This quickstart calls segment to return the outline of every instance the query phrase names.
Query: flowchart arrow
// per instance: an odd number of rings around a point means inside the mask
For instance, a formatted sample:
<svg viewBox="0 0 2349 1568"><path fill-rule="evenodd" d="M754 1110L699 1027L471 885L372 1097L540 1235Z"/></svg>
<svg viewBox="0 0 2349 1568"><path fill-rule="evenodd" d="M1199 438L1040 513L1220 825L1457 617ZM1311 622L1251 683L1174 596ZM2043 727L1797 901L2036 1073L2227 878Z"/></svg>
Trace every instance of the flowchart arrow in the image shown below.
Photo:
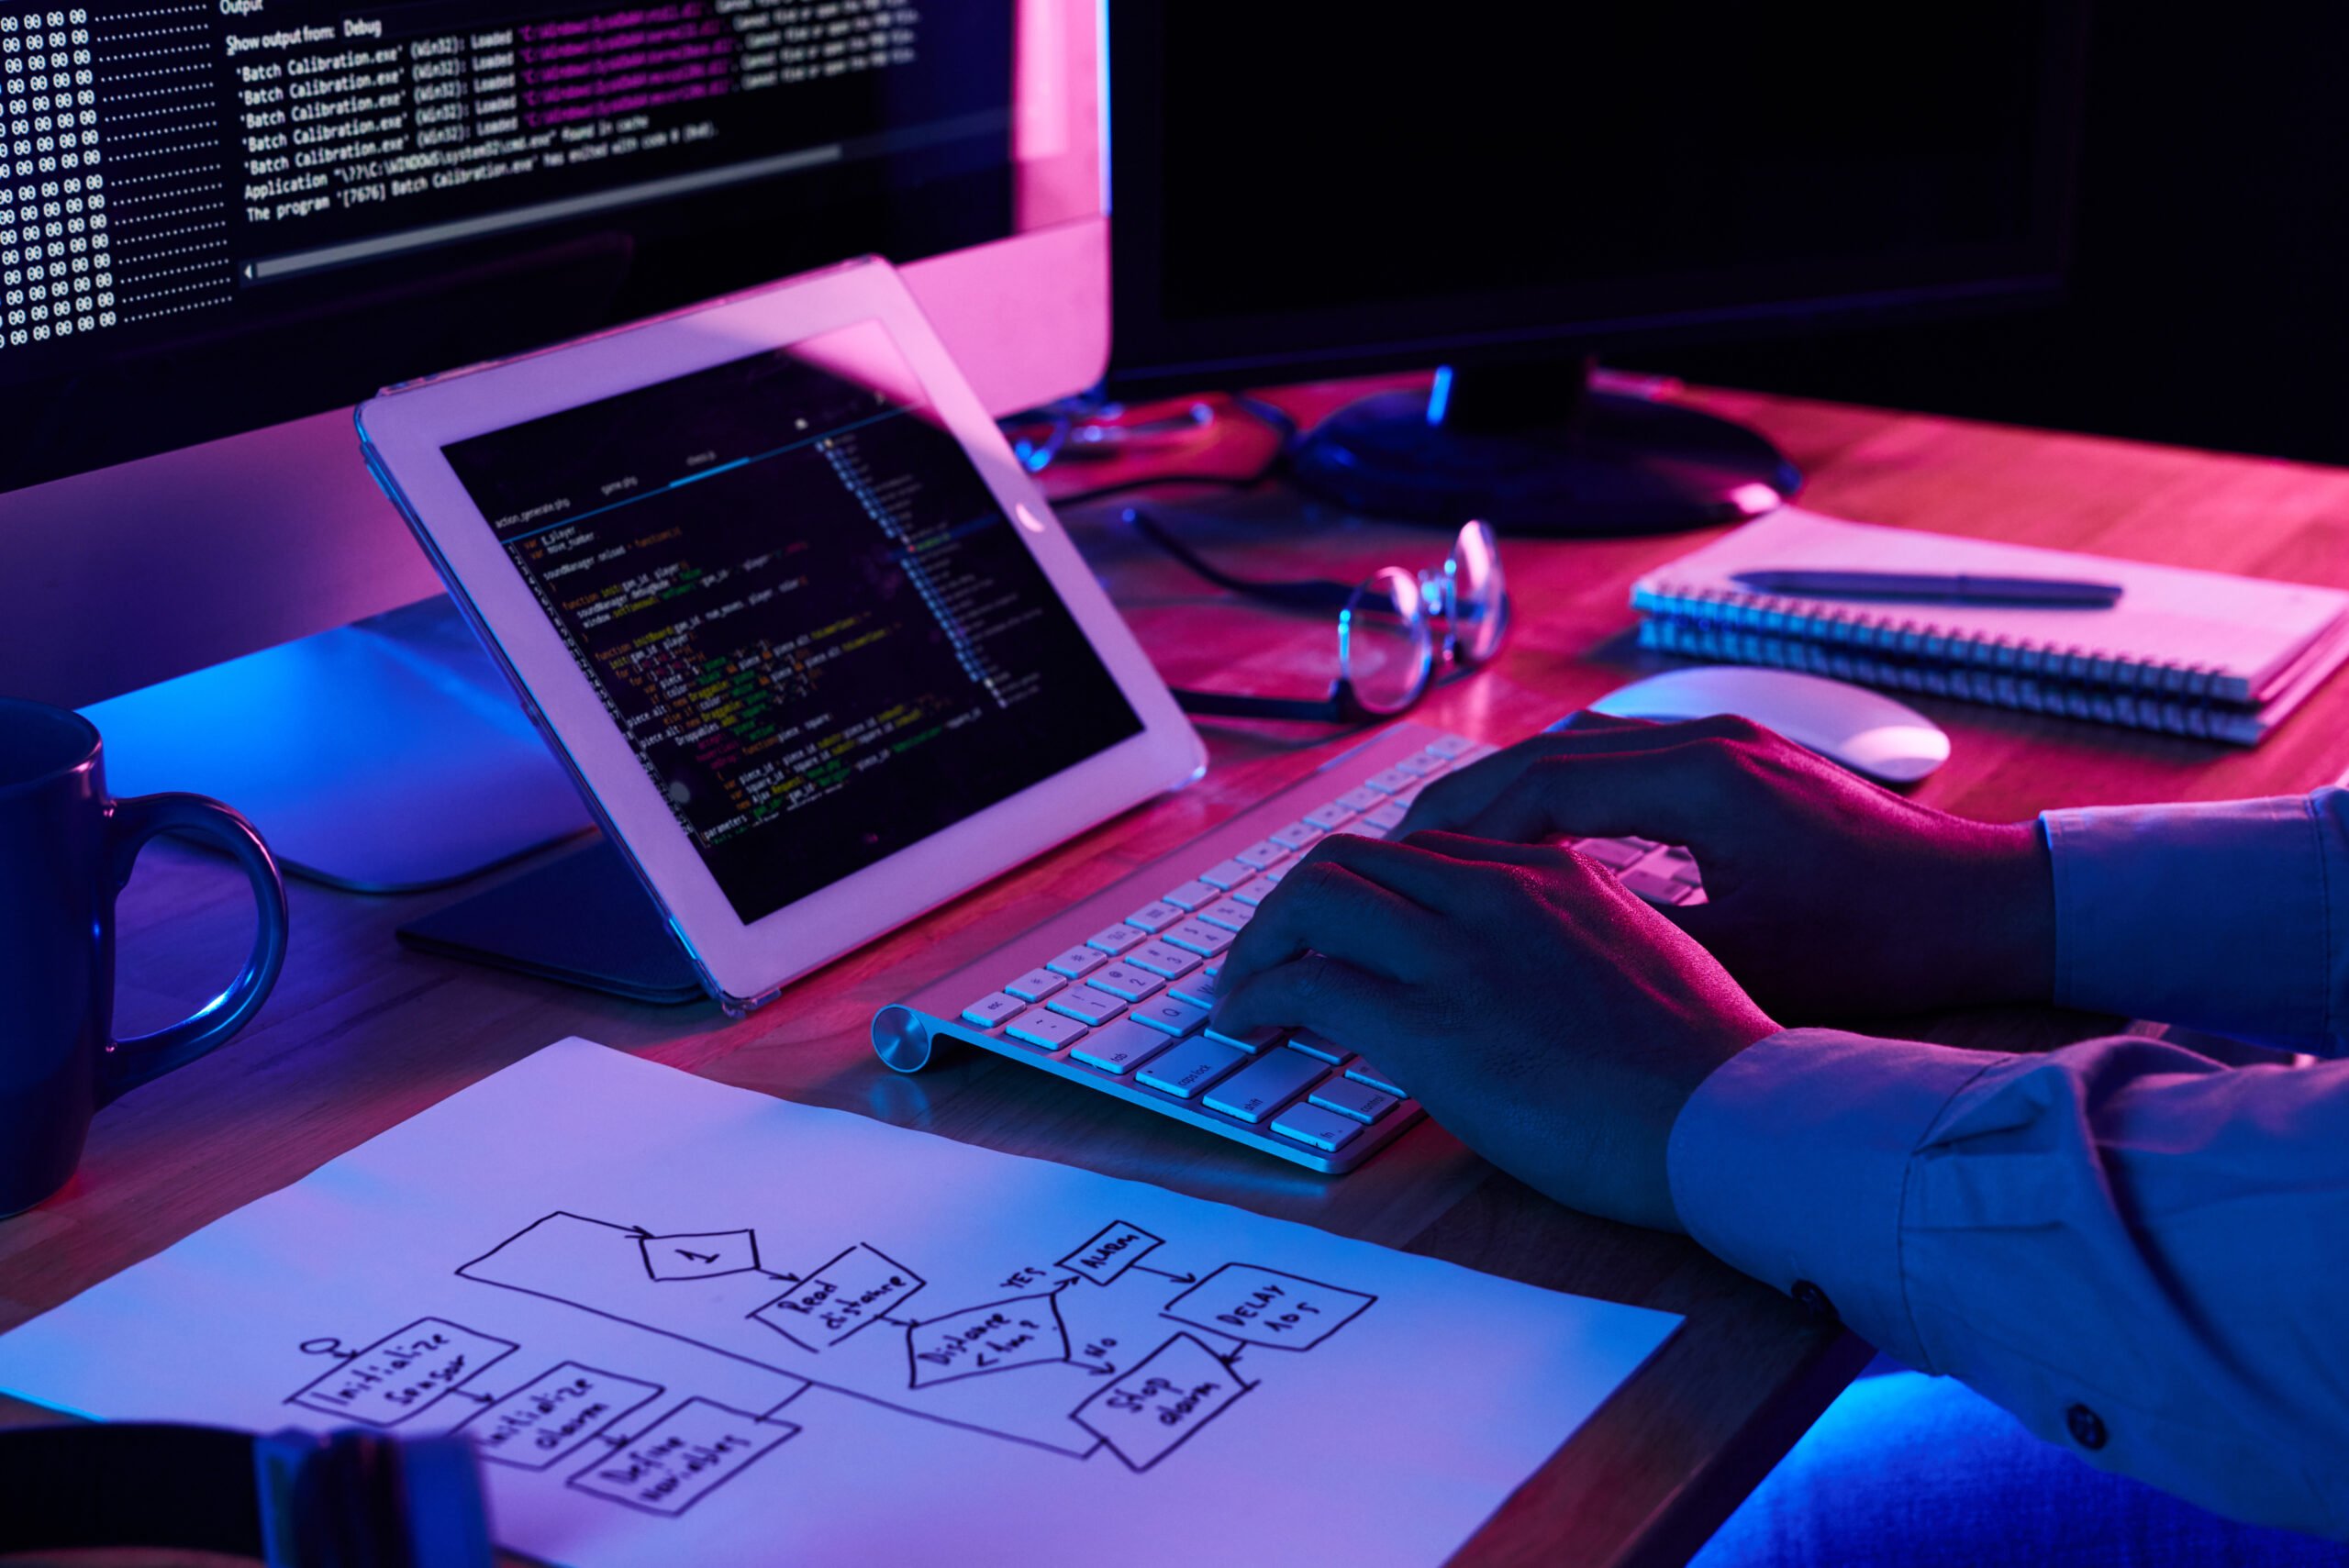
<svg viewBox="0 0 2349 1568"><path fill-rule="evenodd" d="M1071 1356L1068 1360L1068 1364L1083 1368L1095 1376L1106 1376L1114 1374L1117 1370L1114 1366L1107 1364L1097 1365Z"/></svg>
<svg viewBox="0 0 2349 1568"><path fill-rule="evenodd" d="M1177 1284L1187 1284L1197 1283L1198 1277L1196 1273L1186 1272L1179 1273L1172 1273L1143 1264L1137 1263L1130 1266L1136 1271L1154 1274Z"/></svg>
<svg viewBox="0 0 2349 1568"><path fill-rule="evenodd" d="M653 1239L654 1233L640 1226L621 1224L584 1216L573 1215L569 1217L585 1222L620 1230L640 1240Z"/></svg>

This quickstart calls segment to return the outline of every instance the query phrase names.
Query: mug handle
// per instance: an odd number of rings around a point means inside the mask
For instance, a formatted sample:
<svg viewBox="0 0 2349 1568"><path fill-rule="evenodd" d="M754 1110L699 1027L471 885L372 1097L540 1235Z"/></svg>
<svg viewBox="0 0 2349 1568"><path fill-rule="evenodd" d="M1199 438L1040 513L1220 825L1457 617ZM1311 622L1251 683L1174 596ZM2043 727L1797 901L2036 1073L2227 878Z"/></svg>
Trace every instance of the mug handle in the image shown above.
<svg viewBox="0 0 2349 1568"><path fill-rule="evenodd" d="M125 1093L198 1058L234 1035L263 1004L281 972L287 949L288 910L282 878L273 858L253 826L236 810L213 798L187 793L164 793L112 801L109 807L110 860L116 894L128 884L138 852L151 839L168 831L195 836L228 851L248 874L258 905L259 927L253 950L237 981L188 1018L153 1033L109 1043L99 1073L96 1102L103 1106Z"/></svg>

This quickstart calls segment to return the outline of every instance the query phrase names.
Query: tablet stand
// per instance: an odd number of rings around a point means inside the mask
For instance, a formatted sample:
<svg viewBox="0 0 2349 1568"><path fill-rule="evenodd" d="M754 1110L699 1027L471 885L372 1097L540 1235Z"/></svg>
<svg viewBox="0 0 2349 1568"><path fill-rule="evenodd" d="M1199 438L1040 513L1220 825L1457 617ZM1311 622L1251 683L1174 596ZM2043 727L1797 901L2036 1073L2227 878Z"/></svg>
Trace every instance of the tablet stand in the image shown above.
<svg viewBox="0 0 2349 1568"><path fill-rule="evenodd" d="M567 775L520 708L512 689L445 595L228 662L83 708L104 736L108 786L118 795L182 789L223 798L254 822L286 871L345 890L381 894L413 892L459 882L589 828L593 822Z"/></svg>
<svg viewBox="0 0 2349 1568"><path fill-rule="evenodd" d="M403 925L396 933L403 945L419 951L457 958L644 1003L668 1006L700 999L707 994L658 909L610 841L598 835L536 868Z"/></svg>

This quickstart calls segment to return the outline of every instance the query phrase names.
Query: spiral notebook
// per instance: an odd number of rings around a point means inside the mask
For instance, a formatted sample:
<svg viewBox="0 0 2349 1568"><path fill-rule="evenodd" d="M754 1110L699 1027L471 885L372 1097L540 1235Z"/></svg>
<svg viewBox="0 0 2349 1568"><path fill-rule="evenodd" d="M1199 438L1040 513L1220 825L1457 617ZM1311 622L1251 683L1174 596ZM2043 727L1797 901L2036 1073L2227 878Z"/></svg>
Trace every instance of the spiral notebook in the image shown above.
<svg viewBox="0 0 2349 1568"><path fill-rule="evenodd" d="M1776 511L1638 580L1632 591L1643 646L1706 659L1787 666L1866 684L2248 744L2262 739L2349 656L2349 592L2308 585L1844 521L1791 507ZM2093 578L2122 584L2122 599L2111 608L2060 608L1809 598L1756 593L1740 585L1736 573L1776 568Z"/></svg>

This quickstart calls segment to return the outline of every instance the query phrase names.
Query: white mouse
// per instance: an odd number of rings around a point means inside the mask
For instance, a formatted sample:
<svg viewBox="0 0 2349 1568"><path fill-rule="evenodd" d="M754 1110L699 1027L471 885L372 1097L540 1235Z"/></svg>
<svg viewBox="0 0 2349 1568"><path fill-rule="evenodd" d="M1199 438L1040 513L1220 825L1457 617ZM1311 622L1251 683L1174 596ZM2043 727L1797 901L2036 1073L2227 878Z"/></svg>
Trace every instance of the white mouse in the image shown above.
<svg viewBox="0 0 2349 1568"><path fill-rule="evenodd" d="M1841 681L1777 669L1717 665L1674 670L1623 686L1589 705L1591 711L1613 717L1670 721L1731 714L1746 717L1863 774L1891 784L1913 783L1934 772L1950 755L1949 737L1927 717L1887 695Z"/></svg>

